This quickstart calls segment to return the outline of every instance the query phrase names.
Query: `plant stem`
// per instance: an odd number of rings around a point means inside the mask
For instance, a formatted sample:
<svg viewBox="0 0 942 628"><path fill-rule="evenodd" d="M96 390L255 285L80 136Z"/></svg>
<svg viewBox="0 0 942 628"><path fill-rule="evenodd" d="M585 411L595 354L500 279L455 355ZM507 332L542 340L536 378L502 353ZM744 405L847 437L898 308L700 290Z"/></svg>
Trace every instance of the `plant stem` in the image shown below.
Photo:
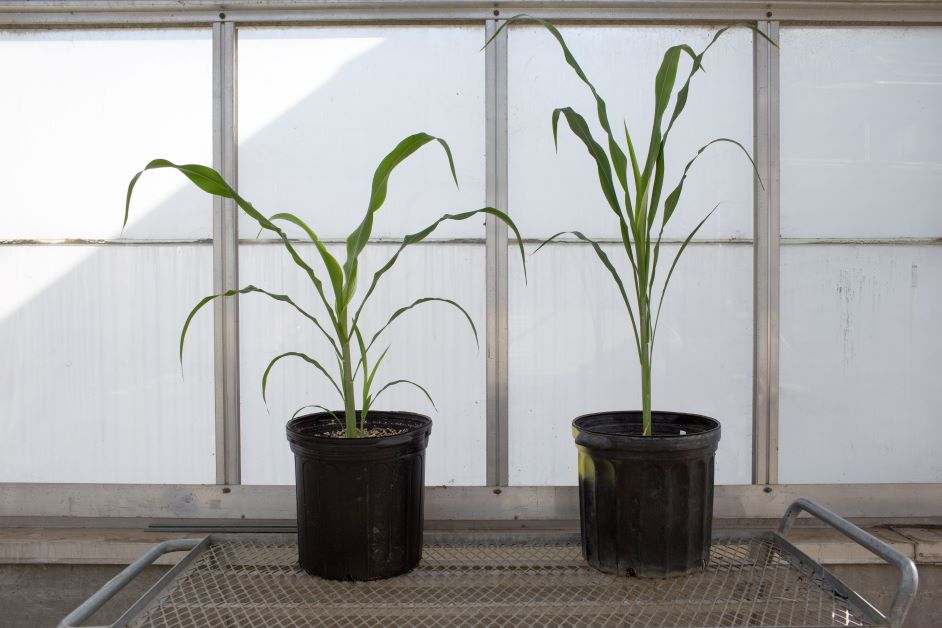
<svg viewBox="0 0 942 628"><path fill-rule="evenodd" d="M354 387L351 354L351 345L347 331L346 311L341 314L340 331L340 340L342 356L342 373L341 373L345 415L345 430L347 438L355 438L357 434Z"/></svg>
<svg viewBox="0 0 942 628"><path fill-rule="evenodd" d="M651 374L650 329L650 320L646 312L641 314L641 354L640 358L641 376L642 400L642 424L643 430L642 435L647 436L652 435L651 389Z"/></svg>

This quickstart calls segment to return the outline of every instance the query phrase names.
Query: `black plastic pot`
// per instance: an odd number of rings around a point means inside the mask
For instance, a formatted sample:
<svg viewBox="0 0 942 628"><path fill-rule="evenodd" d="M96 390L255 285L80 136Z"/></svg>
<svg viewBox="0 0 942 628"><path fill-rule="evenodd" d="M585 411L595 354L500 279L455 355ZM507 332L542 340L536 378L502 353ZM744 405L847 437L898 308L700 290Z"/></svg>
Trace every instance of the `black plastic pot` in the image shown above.
<svg viewBox="0 0 942 628"><path fill-rule="evenodd" d="M591 566L604 572L645 577L674 577L701 570L709 558L712 522L714 459L721 432L719 421L704 416L666 412L652 412L652 436L642 436L641 411L596 413L579 417L572 422L579 458L579 488L583 555Z"/></svg>
<svg viewBox="0 0 942 628"><path fill-rule="evenodd" d="M307 573L333 580L372 580L391 577L410 571L419 563L422 555L425 451L433 422L428 417L414 413L370 411L367 420L371 428L406 429L403 433L384 437L349 439L324 436L339 427L337 423L327 412L307 415L289 421L286 427L288 440L295 455L299 564Z"/></svg>

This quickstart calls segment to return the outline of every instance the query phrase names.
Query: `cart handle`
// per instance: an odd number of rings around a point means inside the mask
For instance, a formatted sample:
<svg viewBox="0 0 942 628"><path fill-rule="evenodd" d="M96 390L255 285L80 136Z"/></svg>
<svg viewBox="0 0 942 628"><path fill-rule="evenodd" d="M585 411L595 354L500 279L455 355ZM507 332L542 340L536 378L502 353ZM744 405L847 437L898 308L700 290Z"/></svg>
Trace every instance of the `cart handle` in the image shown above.
<svg viewBox="0 0 942 628"><path fill-rule="evenodd" d="M59 628L75 628L90 617L143 571L147 567L151 565L161 556L166 553L193 550L208 539L182 539L165 541L152 547L142 556L132 563L104 585L93 595L64 618L59 624Z"/></svg>
<svg viewBox="0 0 942 628"><path fill-rule="evenodd" d="M899 570L900 576L897 590L887 616L892 628L902 628L903 621L914 599L918 586L918 573L913 560L879 539L827 509L805 498L799 498L789 506L779 526L778 532L782 537L786 536L793 526L800 512L805 511L832 527Z"/></svg>

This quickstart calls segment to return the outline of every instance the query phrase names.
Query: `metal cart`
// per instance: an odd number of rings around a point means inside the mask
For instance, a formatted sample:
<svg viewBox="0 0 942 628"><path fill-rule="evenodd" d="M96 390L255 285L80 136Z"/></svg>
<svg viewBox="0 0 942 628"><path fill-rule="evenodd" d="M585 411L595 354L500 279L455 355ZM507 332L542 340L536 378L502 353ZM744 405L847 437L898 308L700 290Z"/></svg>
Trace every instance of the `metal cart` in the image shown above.
<svg viewBox="0 0 942 628"><path fill-rule="evenodd" d="M776 532L764 531L715 537L710 560L702 572L681 578L647 579L611 576L594 571L584 563L577 539L552 543L450 543L429 537L420 566L409 574L388 580L369 582L335 582L308 576L298 567L294 534L211 535L202 539L168 541L155 546L65 618L59 627L70 628L80 625L155 559L168 552L189 552L111 626L209 627L394 626L558 626L691 627L748 626L884 626L900 628L916 593L918 576L913 560L833 513L801 498L789 507ZM879 611L786 539L797 517L803 509L899 569L899 581L894 600L886 613Z"/></svg>

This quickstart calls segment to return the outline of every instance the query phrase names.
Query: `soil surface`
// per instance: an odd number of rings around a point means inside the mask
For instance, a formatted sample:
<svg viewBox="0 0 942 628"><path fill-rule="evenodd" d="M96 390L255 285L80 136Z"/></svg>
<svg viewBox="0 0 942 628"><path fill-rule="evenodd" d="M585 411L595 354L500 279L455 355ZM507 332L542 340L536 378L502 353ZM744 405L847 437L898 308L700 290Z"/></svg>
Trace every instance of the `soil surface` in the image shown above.
<svg viewBox="0 0 942 628"><path fill-rule="evenodd" d="M356 438L371 438L392 436L406 432L408 429L400 428L368 428L358 432ZM346 438L346 432L342 429L338 429L333 431L322 434L321 436L329 438Z"/></svg>

